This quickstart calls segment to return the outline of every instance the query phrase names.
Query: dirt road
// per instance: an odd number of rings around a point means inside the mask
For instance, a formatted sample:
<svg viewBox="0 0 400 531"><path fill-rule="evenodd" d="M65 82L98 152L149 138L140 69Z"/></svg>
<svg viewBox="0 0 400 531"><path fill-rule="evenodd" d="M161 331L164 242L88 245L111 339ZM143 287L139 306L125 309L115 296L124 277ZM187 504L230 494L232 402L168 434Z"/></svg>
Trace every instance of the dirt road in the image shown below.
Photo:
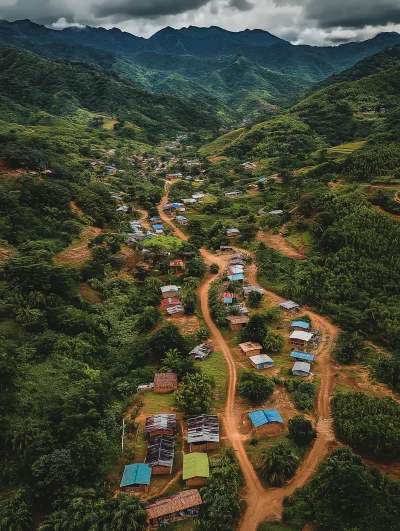
<svg viewBox="0 0 400 531"><path fill-rule="evenodd" d="M316 372L320 379L320 383L316 409L318 417L317 427L318 437L293 480L282 488L264 488L247 456L243 441L243 435L239 432L235 417L235 400L237 380L236 367L229 348L221 333L212 320L208 304L208 291L215 276L208 275L200 289L200 299L203 316L211 332L212 340L216 349L222 352L227 363L229 372L229 380L226 407L223 421L226 434L236 452L245 482L244 497L246 504L246 510L240 524L241 531L256 531L260 523L269 518L280 518L283 498L293 493L294 490L307 482L315 472L318 465L325 456L334 442L334 438L331 425L329 399L334 383L333 371L330 354L337 337L338 329L327 319L307 310L315 327L320 329L324 340L317 352ZM202 248L201 253L207 264L216 263L223 269L227 263L228 257L217 256ZM162 206L167 203L167 194L160 203L159 210L161 219L174 228L176 235L187 241L187 237L162 210ZM247 272L248 281L252 285L258 285L257 270L254 263ZM266 296L275 304L284 300L273 292L266 291Z"/></svg>

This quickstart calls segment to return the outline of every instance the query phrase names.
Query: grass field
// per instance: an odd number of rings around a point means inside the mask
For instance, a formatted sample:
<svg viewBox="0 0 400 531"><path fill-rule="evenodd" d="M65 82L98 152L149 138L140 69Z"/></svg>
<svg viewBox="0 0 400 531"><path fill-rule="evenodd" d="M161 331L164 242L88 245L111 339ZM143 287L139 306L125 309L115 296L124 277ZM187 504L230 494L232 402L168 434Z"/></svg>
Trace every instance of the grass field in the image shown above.
<svg viewBox="0 0 400 531"><path fill-rule="evenodd" d="M289 243L296 249L300 251L304 250L304 246L308 247L311 245L313 238L310 232L311 231L305 231L301 233L293 233L287 236L286 238Z"/></svg>
<svg viewBox="0 0 400 531"><path fill-rule="evenodd" d="M227 364L221 352L213 352L202 362L196 362L203 372L206 375L214 378L219 397L218 399L213 401L213 408L216 413L223 411L227 393L228 371Z"/></svg>
<svg viewBox="0 0 400 531"><path fill-rule="evenodd" d="M239 138L244 130L244 128L239 128L241 129L236 129L225 134L218 138L212 142L200 148L199 152L205 156L209 156L220 153L226 148L232 144L233 142Z"/></svg>

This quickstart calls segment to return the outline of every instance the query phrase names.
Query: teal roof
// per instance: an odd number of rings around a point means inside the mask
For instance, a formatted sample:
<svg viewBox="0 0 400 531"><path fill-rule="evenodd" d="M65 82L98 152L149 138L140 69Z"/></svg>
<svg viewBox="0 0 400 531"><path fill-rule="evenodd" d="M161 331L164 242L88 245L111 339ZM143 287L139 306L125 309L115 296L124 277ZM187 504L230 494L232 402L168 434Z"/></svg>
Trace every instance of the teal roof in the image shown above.
<svg viewBox="0 0 400 531"><path fill-rule="evenodd" d="M148 464L142 463L136 463L134 464L126 465L124 471L122 479L119 487L125 487L133 485L147 485L150 483L151 475L152 470Z"/></svg>

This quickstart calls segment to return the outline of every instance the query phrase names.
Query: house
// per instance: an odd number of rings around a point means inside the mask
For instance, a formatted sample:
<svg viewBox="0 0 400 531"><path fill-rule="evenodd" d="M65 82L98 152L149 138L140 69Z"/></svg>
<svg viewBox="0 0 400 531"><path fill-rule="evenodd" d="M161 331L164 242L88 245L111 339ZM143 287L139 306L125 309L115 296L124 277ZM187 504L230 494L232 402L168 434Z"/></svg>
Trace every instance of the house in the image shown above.
<svg viewBox="0 0 400 531"><path fill-rule="evenodd" d="M178 296L180 293L181 288L179 286L173 285L167 285L169 286L165 286L161 287L161 290L163 298L170 298Z"/></svg>
<svg viewBox="0 0 400 531"><path fill-rule="evenodd" d="M159 435L168 435L173 436L175 432L177 423L175 414L157 414L146 418L144 430L147 436L151 437Z"/></svg>
<svg viewBox="0 0 400 531"><path fill-rule="evenodd" d="M116 167L114 166L108 165L103 168L103 174L106 175L111 175L116 173L117 171Z"/></svg>
<svg viewBox="0 0 400 531"><path fill-rule="evenodd" d="M175 259L169 263L169 267L174 268L182 268L182 270L185 266L184 261L179 259Z"/></svg>
<svg viewBox="0 0 400 531"><path fill-rule="evenodd" d="M310 330L310 323L306 321L293 321L291 324L292 331L293 330L302 331L306 331Z"/></svg>
<svg viewBox="0 0 400 531"><path fill-rule="evenodd" d="M185 208L183 204L184 203L172 203L171 205L171 209L178 212L185 212L186 209Z"/></svg>
<svg viewBox="0 0 400 531"><path fill-rule="evenodd" d="M153 475L171 474L173 466L175 443L175 437L167 435L157 435L149 439L146 457L146 463L151 467Z"/></svg>
<svg viewBox="0 0 400 531"><path fill-rule="evenodd" d="M131 464L125 466L122 479L121 478L120 486L121 490L128 493L141 492L147 492L150 483L152 471L151 467L145 463L137 463Z"/></svg>
<svg viewBox="0 0 400 531"><path fill-rule="evenodd" d="M151 217L150 220L152 222L156 222L161 221L161 218L157 216L153 216L155 217Z"/></svg>
<svg viewBox="0 0 400 531"><path fill-rule="evenodd" d="M127 213L129 211L129 207L124 205L121 206L116 209L116 212L121 213Z"/></svg>
<svg viewBox="0 0 400 531"><path fill-rule="evenodd" d="M167 298L169 299L164 299L161 301L161 305L163 309L166 309L173 306L181 305L181 303L179 299L175 298Z"/></svg>
<svg viewBox="0 0 400 531"><path fill-rule="evenodd" d="M260 370L271 367L272 366L274 362L273 361L268 355L264 354L259 354L261 355L251 356L249 358L252 366L258 370Z"/></svg>
<svg viewBox="0 0 400 531"><path fill-rule="evenodd" d="M246 170L251 170L255 168L256 168L256 164L251 162L246 162L242 164L242 167Z"/></svg>
<svg viewBox="0 0 400 531"><path fill-rule="evenodd" d="M196 199L194 200L199 201L204 197L204 194L202 193L198 192L192 195L192 199Z"/></svg>
<svg viewBox="0 0 400 531"><path fill-rule="evenodd" d="M261 177L258 181L258 183L262 184L266 182L268 178L266 177Z"/></svg>
<svg viewBox="0 0 400 531"><path fill-rule="evenodd" d="M248 296L250 292L254 291L264 295L264 291L261 287L257 286L247 286L243 288L244 296L246 297Z"/></svg>
<svg viewBox="0 0 400 531"><path fill-rule="evenodd" d="M284 422L281 416L277 410L256 410L258 411L249 412L249 417L253 425L253 427L257 433L265 433L276 434L281 432Z"/></svg>
<svg viewBox="0 0 400 531"><path fill-rule="evenodd" d="M117 202L119 202L123 201L123 198L121 196L115 195L111 195L111 199L112 199Z"/></svg>
<svg viewBox="0 0 400 531"><path fill-rule="evenodd" d="M227 272L228 275L243 274L244 270L244 266L242 265L234 265L230 267L229 268Z"/></svg>
<svg viewBox="0 0 400 531"><path fill-rule="evenodd" d="M310 340L312 339L313 335L312 333L303 331L299 331L295 330L290 336L290 344L294 346L299 346L303 348L306 348Z"/></svg>
<svg viewBox="0 0 400 531"><path fill-rule="evenodd" d="M220 247L220 251L223 252L231 252L233 248L231 247L233 246L227 245L221 245Z"/></svg>
<svg viewBox="0 0 400 531"><path fill-rule="evenodd" d="M293 366L292 370L292 374L295 375L305 377L309 376L311 373L311 367L310 363L301 361L296 361Z"/></svg>
<svg viewBox="0 0 400 531"><path fill-rule="evenodd" d="M237 228L230 228L226 230L226 235L227 233L228 238L233 239L239 236L240 232Z"/></svg>
<svg viewBox="0 0 400 531"><path fill-rule="evenodd" d="M156 373L154 376L154 392L159 393L168 393L174 391L178 388L178 384L177 375L168 371L167 373Z"/></svg>
<svg viewBox="0 0 400 531"><path fill-rule="evenodd" d="M138 231L137 232L131 233L127 233L126 236L126 242L128 243L132 243L141 242L146 238L146 234L144 232Z"/></svg>
<svg viewBox="0 0 400 531"><path fill-rule="evenodd" d="M190 489L168 497L160 498L148 504L147 509L146 507L151 526L157 526L161 524L165 525L166 523L184 519L188 517L194 517L198 515L200 506L202 504L202 500L199 491L195 489Z"/></svg>
<svg viewBox="0 0 400 531"><path fill-rule="evenodd" d="M197 201L196 199L192 197L193 198L182 199L182 203L186 205L192 205L198 202Z"/></svg>
<svg viewBox="0 0 400 531"><path fill-rule="evenodd" d="M242 304L244 303L239 303L232 306L232 310L236 312L237 310L239 313L239 315L246 315L250 313L250 311Z"/></svg>
<svg viewBox="0 0 400 531"><path fill-rule="evenodd" d="M209 477L209 462L208 457L206 453L196 452L191 453L183 455L183 468L182 479L186 482L186 486L201 486L206 485Z"/></svg>
<svg viewBox="0 0 400 531"><path fill-rule="evenodd" d="M154 389L154 382L147 384L142 384L137 387L138 391L153 391Z"/></svg>
<svg viewBox="0 0 400 531"><path fill-rule="evenodd" d="M224 292L222 297L225 304L232 304L234 296L234 293L228 292Z"/></svg>
<svg viewBox="0 0 400 531"><path fill-rule="evenodd" d="M190 452L195 451L205 451L217 449L219 445L220 438L220 434L218 417L215 415L202 414L202 415L193 416L188 418L188 427L187 444L188 442Z"/></svg>
<svg viewBox="0 0 400 531"><path fill-rule="evenodd" d="M167 174L166 177L167 180L172 180L182 178L182 173L175 173L173 174Z"/></svg>
<svg viewBox="0 0 400 531"><path fill-rule="evenodd" d="M202 344L197 346L192 349L189 353L189 357L193 359L198 359L196 360L203 361L213 350L213 349L212 345L205 343Z"/></svg>
<svg viewBox="0 0 400 531"><path fill-rule="evenodd" d="M242 282L244 281L244 277L243 273L237 273L239 274L235 274L229 275L228 273L228 279L231 281L235 281Z"/></svg>
<svg viewBox="0 0 400 531"><path fill-rule="evenodd" d="M261 209L258 211L258 215L265 215L266 213L265 209Z"/></svg>
<svg viewBox="0 0 400 531"><path fill-rule="evenodd" d="M159 230L163 231L164 229L163 225L158 223L156 223L152 225L153 230L156 232Z"/></svg>
<svg viewBox="0 0 400 531"><path fill-rule="evenodd" d="M236 198L242 195L243 195L243 191L235 190L237 191L226 192L224 195L229 198Z"/></svg>
<svg viewBox="0 0 400 531"><path fill-rule="evenodd" d="M180 215L176 216L176 218L177 222L181 225L187 225L188 221L186 217L181 215Z"/></svg>
<svg viewBox="0 0 400 531"><path fill-rule="evenodd" d="M262 348L261 344L252 342L247 342L239 344L239 347L246 356L247 357L259 355L261 352Z"/></svg>
<svg viewBox="0 0 400 531"><path fill-rule="evenodd" d="M234 253L231 257L231 262L234 259L244 260L245 261L247 260L247 256L245 254L241 253Z"/></svg>
<svg viewBox="0 0 400 531"><path fill-rule="evenodd" d="M242 328L248 323L249 318L246 316L227 316L226 319L228 320L230 329L234 331L238 331L243 329Z"/></svg>
<svg viewBox="0 0 400 531"><path fill-rule="evenodd" d="M289 300L290 301L285 301L279 304L279 307L285 311L291 313L293 312L294 313L299 311L300 307L297 303L294 302Z"/></svg>
<svg viewBox="0 0 400 531"><path fill-rule="evenodd" d="M269 215L274 216L278 216L283 215L283 210L274 210L269 212Z"/></svg>
<svg viewBox="0 0 400 531"><path fill-rule="evenodd" d="M181 305L177 305L173 306L167 308L167 312L170 317L183 317L184 315L184 310L185 312L183 305L179 304Z"/></svg>
<svg viewBox="0 0 400 531"><path fill-rule="evenodd" d="M290 354L290 356L298 361L303 361L307 362L311 364L314 360L314 355L309 353L296 350L293 350Z"/></svg>

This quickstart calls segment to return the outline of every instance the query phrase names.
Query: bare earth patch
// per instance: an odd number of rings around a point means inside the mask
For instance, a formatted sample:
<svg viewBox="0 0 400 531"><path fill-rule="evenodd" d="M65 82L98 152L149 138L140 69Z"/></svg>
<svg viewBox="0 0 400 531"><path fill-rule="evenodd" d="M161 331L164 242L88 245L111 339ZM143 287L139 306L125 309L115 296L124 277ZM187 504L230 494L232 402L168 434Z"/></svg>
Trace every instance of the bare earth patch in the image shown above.
<svg viewBox="0 0 400 531"><path fill-rule="evenodd" d="M95 304L100 303L102 299L100 293L94 290L90 287L88 283L84 282L83 282L79 284L78 288L78 292L82 297L84 299L90 304Z"/></svg>
<svg viewBox="0 0 400 531"><path fill-rule="evenodd" d="M257 240L266 244L270 247L278 251L287 256L296 260L303 260L307 257L301 252L292 247L288 241L280 234L273 234L260 231L257 234Z"/></svg>
<svg viewBox="0 0 400 531"><path fill-rule="evenodd" d="M65 250L54 257L54 262L60 264L66 264L77 267L81 267L90 257L90 250L88 246L89 241L96 236L101 233L101 229L94 227L85 227L82 232L78 240L74 242Z"/></svg>
<svg viewBox="0 0 400 531"><path fill-rule="evenodd" d="M7 260L15 253L15 250L12 248L0 248L0 262Z"/></svg>

